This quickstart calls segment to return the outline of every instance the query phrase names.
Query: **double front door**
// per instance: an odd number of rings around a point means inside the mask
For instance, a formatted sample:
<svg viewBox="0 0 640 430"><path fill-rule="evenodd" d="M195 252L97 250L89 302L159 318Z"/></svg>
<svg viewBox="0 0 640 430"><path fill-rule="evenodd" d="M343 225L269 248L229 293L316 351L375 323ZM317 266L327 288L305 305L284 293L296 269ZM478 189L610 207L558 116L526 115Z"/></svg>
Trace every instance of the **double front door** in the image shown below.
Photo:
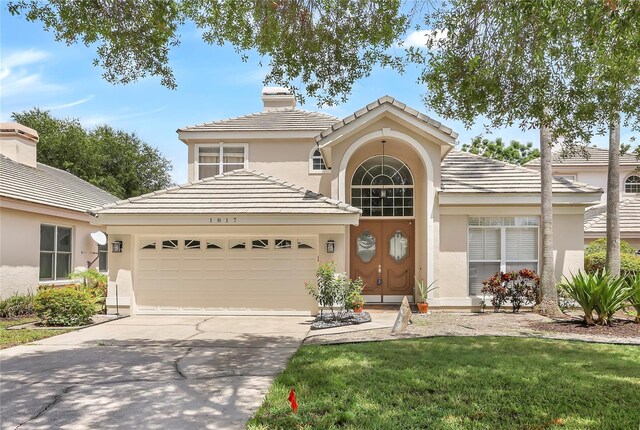
<svg viewBox="0 0 640 430"><path fill-rule="evenodd" d="M414 220L361 220L360 225L351 227L350 266L350 273L352 278L362 277L365 285L363 293L368 303L400 302L405 295L412 299L414 282Z"/></svg>

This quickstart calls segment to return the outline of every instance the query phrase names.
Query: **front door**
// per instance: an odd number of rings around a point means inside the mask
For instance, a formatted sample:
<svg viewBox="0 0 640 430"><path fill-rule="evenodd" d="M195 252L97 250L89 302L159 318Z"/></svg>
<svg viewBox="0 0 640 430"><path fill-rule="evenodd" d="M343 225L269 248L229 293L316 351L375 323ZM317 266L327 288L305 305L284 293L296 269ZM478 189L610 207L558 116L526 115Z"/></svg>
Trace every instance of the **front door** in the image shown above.
<svg viewBox="0 0 640 430"><path fill-rule="evenodd" d="M362 277L365 285L363 293L368 302L381 303L400 302L405 295L412 299L414 282L414 227L413 220L361 220L360 225L351 227L350 273L352 278Z"/></svg>

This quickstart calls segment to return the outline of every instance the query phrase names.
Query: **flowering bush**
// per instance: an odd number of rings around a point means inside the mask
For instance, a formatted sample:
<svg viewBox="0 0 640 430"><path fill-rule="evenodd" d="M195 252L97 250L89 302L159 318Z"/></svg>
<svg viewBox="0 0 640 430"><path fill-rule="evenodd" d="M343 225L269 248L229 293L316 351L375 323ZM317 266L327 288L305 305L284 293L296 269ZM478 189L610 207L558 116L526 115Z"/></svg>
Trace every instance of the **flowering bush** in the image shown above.
<svg viewBox="0 0 640 430"><path fill-rule="evenodd" d="M514 313L518 312L522 305L538 303L539 294L539 286L540 278L536 273L528 269L523 269L506 273L500 272L482 282L484 286L481 291L484 294L492 295L491 302L494 308L494 312L498 312L509 299Z"/></svg>

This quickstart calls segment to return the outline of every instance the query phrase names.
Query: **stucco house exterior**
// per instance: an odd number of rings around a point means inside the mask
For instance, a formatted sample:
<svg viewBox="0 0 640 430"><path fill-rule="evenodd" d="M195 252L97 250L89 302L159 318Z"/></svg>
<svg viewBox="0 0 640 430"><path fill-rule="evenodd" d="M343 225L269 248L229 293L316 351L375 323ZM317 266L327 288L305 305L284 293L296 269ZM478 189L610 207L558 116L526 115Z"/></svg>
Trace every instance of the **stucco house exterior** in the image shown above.
<svg viewBox="0 0 640 430"><path fill-rule="evenodd" d="M107 246L99 248L89 235L99 229L90 224L91 218L86 211L94 206L114 201L116 197L67 172L36 162L36 150L39 139L37 131L16 123L1 123L0 128L0 299L16 293L33 292L39 284L67 283L67 274L77 269L86 268L87 262L99 257L94 266L103 271L107 270Z"/></svg>
<svg viewBox="0 0 640 430"><path fill-rule="evenodd" d="M479 305L481 281L500 269L539 268L540 176L536 171L453 150L457 136L451 129L389 96L382 97L343 119L297 109L294 97L282 88L263 89L263 112L181 128L176 132L188 150L189 183L91 209L94 225L107 229L110 245L109 303L113 305L117 293L120 312L206 314L244 313L313 314L318 308L305 290L304 281L313 281L318 262L334 261L339 270L364 280L367 303L397 303L405 296L415 298L415 278L438 285L429 300L431 306L442 308L468 308ZM553 186L556 275L574 273L583 263L583 219L585 208L600 202L601 188L566 180L555 180Z"/></svg>
<svg viewBox="0 0 640 430"><path fill-rule="evenodd" d="M586 209L584 221L585 245L598 238L606 237L606 197L608 169L608 150L596 147L587 147L583 153L562 157L560 153L555 153L552 160L553 175L557 177L590 184L603 189L604 193L601 197L599 204ZM620 208L619 217L621 238L629 243L637 249L640 249L640 161L632 154L623 154L620 158ZM540 162L539 159L528 162L527 167L539 170Z"/></svg>

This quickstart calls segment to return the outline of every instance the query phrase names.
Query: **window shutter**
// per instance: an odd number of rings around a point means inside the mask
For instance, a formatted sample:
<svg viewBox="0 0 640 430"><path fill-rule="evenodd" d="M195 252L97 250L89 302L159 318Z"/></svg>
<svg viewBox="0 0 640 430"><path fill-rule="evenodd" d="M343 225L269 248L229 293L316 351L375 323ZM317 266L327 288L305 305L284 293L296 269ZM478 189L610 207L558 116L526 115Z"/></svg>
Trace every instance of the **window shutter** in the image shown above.
<svg viewBox="0 0 640 430"><path fill-rule="evenodd" d="M471 228L469 231L469 260L484 260L484 248L483 229Z"/></svg>
<svg viewBox="0 0 640 430"><path fill-rule="evenodd" d="M501 256L501 248L500 229L485 229L484 234L485 232L485 260L500 260Z"/></svg>
<svg viewBox="0 0 640 430"><path fill-rule="evenodd" d="M506 248L507 260L538 260L538 245L537 228L519 228L517 229L507 229L506 236Z"/></svg>

